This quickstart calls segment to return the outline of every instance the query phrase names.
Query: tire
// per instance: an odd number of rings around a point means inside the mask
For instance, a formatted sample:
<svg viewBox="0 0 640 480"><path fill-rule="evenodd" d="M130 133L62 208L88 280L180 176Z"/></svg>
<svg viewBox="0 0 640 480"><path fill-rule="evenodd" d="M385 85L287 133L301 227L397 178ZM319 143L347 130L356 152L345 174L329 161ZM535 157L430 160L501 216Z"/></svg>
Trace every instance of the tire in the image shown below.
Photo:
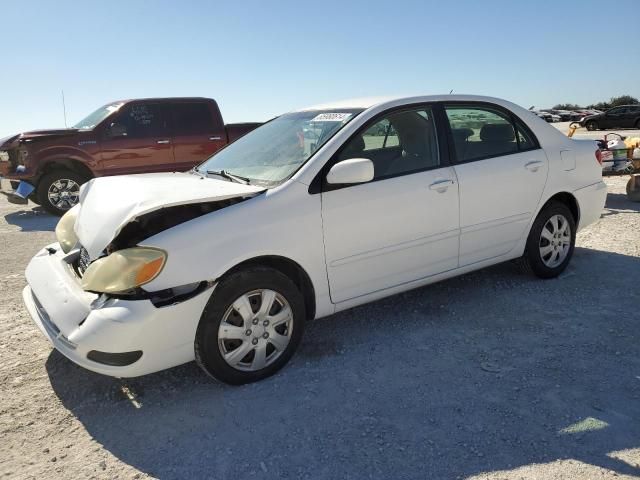
<svg viewBox="0 0 640 480"><path fill-rule="evenodd" d="M222 382L237 385L254 382L273 375L287 363L298 347L303 335L306 317L304 299L297 286L287 276L276 270L264 267L252 267L231 274L217 285L201 317L194 344L196 362L210 376ZM265 316L261 311L263 299L272 299L272 307ZM288 311L291 315L277 316ZM275 320L282 322L274 327ZM226 339L223 332L228 332ZM263 351L264 357L258 354ZM286 322L281 320L288 317Z"/></svg>
<svg viewBox="0 0 640 480"><path fill-rule="evenodd" d="M565 204L554 201L545 206L538 215L531 228L526 244L525 252L522 260L526 270L541 278L547 279L556 277L565 270L571 259L575 247L576 229L575 220L571 211ZM560 216L567 223L568 235L562 232L564 228L559 218ZM551 231L554 225L554 217L558 226L555 233ZM558 236L554 236L556 232ZM556 258L556 250L558 253Z"/></svg>
<svg viewBox="0 0 640 480"><path fill-rule="evenodd" d="M640 119L636 121L635 124L635 128L639 130L640 130Z"/></svg>
<svg viewBox="0 0 640 480"><path fill-rule="evenodd" d="M627 183L626 187L626 191L627 197L630 201L636 202L640 202L640 177L632 176Z"/></svg>
<svg viewBox="0 0 640 480"><path fill-rule="evenodd" d="M44 175L38 183L36 191L37 201L45 210L54 215L61 216L68 210L78 202L79 194L79 187L88 180L81 175L73 171L60 168Z"/></svg>
<svg viewBox="0 0 640 480"><path fill-rule="evenodd" d="M593 121L588 121L585 126L588 131L592 131L599 130L599 126L598 126L597 122L592 120Z"/></svg>

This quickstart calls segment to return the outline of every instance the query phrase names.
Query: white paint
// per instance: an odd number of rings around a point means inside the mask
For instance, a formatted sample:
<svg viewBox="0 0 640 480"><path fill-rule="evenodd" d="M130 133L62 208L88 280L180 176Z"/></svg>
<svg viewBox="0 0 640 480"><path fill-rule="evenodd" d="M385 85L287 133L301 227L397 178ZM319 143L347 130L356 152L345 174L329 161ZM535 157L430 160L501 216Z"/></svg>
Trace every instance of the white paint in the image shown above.
<svg viewBox="0 0 640 480"><path fill-rule="evenodd" d="M569 192L576 196L580 211L579 229L598 219L607 196L593 142L573 141L530 112L507 101L485 97L446 95L335 103L321 108L366 108L334 136L288 181L248 200L192 220L144 240L140 245L160 248L169 253L163 272L144 288L153 291L218 278L243 261L266 255L283 257L297 263L307 273L314 287L317 317L517 257L523 253L530 226L546 201L557 192ZM387 109L418 103L450 100L490 102L511 110L527 123L542 145L542 149L426 171L315 194L309 193L309 186L325 164L356 130ZM71 351L61 339L51 339L57 349L77 363L106 375L135 376L167 368L194 359L193 342L202 311L214 289L175 305L157 309L148 301L113 300L92 308L90 298L80 291L73 271L63 265L69 258L42 250L28 266L24 300L31 315L46 335L31 296L32 290L77 348ZM95 259L123 226L138 215L168 206L254 194L261 188L183 174L153 174L96 179L83 189L76 230L82 243ZM109 367L86 360L86 352L92 349L111 352L144 350L143 358L129 367ZM560 152L571 151L576 163L568 162ZM445 181L446 188L429 188L433 183ZM88 313L80 328L77 320Z"/></svg>

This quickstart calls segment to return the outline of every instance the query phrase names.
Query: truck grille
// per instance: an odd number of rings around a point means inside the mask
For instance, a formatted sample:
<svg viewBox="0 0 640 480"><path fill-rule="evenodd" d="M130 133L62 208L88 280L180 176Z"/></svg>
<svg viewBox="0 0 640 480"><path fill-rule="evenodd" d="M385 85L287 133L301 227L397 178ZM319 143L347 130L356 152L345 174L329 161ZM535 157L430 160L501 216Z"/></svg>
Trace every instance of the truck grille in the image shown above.
<svg viewBox="0 0 640 480"><path fill-rule="evenodd" d="M82 277L89 266L91 262L90 257L87 251L84 247L81 247L78 259L76 264L76 268L80 276Z"/></svg>

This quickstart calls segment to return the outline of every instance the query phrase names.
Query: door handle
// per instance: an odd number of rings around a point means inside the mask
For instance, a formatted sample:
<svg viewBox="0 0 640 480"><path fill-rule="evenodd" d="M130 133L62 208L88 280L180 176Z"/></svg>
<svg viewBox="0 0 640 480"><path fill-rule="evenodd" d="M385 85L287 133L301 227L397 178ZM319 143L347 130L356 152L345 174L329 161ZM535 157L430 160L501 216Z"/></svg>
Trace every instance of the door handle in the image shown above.
<svg viewBox="0 0 640 480"><path fill-rule="evenodd" d="M160 144L168 144L171 142L168 140L159 140L155 143Z"/></svg>
<svg viewBox="0 0 640 480"><path fill-rule="evenodd" d="M543 165L543 162L539 161L531 161L527 163L526 163L524 167L530 171L535 172L539 170Z"/></svg>
<svg viewBox="0 0 640 480"><path fill-rule="evenodd" d="M453 185L455 183L453 180L449 179L445 179L441 180L438 180L433 183L429 185L429 189L439 191L437 192L442 193L447 190L449 186Z"/></svg>
<svg viewBox="0 0 640 480"><path fill-rule="evenodd" d="M213 136L209 137L209 140L212 141L216 141L221 140L221 137L219 136Z"/></svg>

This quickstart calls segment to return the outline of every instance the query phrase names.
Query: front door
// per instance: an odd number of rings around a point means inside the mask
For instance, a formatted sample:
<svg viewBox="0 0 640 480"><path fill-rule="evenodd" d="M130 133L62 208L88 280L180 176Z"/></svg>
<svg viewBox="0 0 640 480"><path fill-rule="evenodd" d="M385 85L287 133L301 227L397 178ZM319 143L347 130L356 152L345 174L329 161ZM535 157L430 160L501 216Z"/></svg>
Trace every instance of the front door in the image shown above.
<svg viewBox="0 0 640 480"><path fill-rule="evenodd" d="M548 166L546 155L528 129L522 123L500 108L483 105L468 104L464 105L446 105L445 109L454 141L456 157L455 171L460 187L460 267L507 254L512 250L525 233L531 219L537 210L547 178Z"/></svg>
<svg viewBox="0 0 640 480"><path fill-rule="evenodd" d="M103 175L112 175L161 171L166 170L166 166L173 164L173 147L168 125L168 120L162 105L157 103L145 103L130 103L124 106L116 117L111 121L103 135L101 159Z"/></svg>
<svg viewBox="0 0 640 480"><path fill-rule="evenodd" d="M322 213L326 260L332 302L336 303L430 276L458 267L458 185L453 168L441 160L433 114L430 106L393 112L377 119L349 140L337 155L335 162L352 158L368 158L374 163L375 177L370 183L332 189L326 185L322 194Z"/></svg>

